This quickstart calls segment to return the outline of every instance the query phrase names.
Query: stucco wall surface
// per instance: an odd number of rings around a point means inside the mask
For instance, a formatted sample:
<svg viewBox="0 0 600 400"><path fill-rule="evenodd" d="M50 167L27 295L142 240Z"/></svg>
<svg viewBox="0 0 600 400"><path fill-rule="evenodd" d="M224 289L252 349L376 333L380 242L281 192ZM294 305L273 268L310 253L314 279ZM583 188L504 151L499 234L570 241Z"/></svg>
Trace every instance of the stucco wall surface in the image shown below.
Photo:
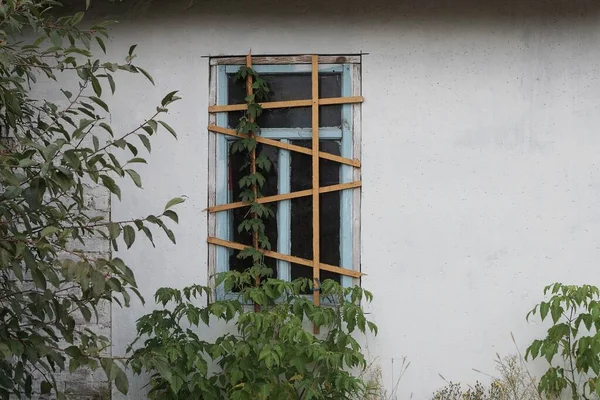
<svg viewBox="0 0 600 400"><path fill-rule="evenodd" d="M130 76L119 81L111 118L115 126L125 130L135 127L170 90L179 89L184 100L175 104L168 120L180 135L177 142L166 133L155 138L149 164L140 168L146 190L124 187L124 201L112 200L112 218L119 219L159 212L169 198L185 193L190 198L180 209L180 226L176 229L177 245L170 244L166 238L157 238L156 248L141 240L133 250L119 254L133 266L148 305L135 304L129 309L112 308L113 355L121 355L133 337L135 320L151 309L152 295L158 287L207 283L207 197L209 67L206 55L255 54L339 54L364 52L362 88L366 100L362 108L362 255L363 286L376 295L369 310L381 333L365 342L369 356L384 369L384 383L390 390L396 379L401 357L412 362L396 393L398 399L424 399L444 383L438 374L454 381L486 380L471 369L493 372L495 354L515 353L511 331L522 351L530 340L542 333L543 327L525 322L525 314L540 299L543 286L554 281L598 283L597 262L600 251L600 109L599 6L590 1L422 1L396 2L351 0L282 2L262 0L250 2L198 0L190 10L181 2L133 4L120 19L109 47L113 56L125 55L130 44L138 43L138 62L156 78L156 88ZM131 399L143 399L140 381L132 384ZM124 14L116 7L97 11L97 15Z"/></svg>

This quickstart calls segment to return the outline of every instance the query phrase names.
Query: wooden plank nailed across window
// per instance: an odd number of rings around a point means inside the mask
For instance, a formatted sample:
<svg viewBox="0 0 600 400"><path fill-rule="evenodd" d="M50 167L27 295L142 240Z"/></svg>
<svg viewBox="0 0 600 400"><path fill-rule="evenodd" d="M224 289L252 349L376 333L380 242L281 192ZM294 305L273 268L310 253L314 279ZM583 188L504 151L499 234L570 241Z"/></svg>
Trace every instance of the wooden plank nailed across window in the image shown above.
<svg viewBox="0 0 600 400"><path fill-rule="evenodd" d="M253 56L253 64L258 65L266 65L297 64L312 64L312 56L308 55L281 55L279 56ZM361 59L361 55L321 55L319 58L319 64L360 64ZM226 56L224 57L212 57L210 61L210 65L243 65L246 61L245 56Z"/></svg>
<svg viewBox="0 0 600 400"><path fill-rule="evenodd" d="M289 108L298 107L311 107L313 103L313 99L308 99L306 100L298 100L280 101L260 103L260 106L264 109ZM361 96L354 96L350 97L325 98L317 99L317 103L319 106L328 105L351 104L362 103L365 99ZM238 111L242 111L247 109L247 104L236 104L234 105L219 105L209 106L209 112L212 113Z"/></svg>
<svg viewBox="0 0 600 400"><path fill-rule="evenodd" d="M302 258L284 254L268 250L259 250L264 256L293 263L304 266L311 267L313 266L313 261ZM319 265L320 269L355 278L359 278L365 274L354 270L346 269L337 266L321 263ZM213 237L207 237L207 243L236 250L244 250L252 246L250 246Z"/></svg>
<svg viewBox="0 0 600 400"><path fill-rule="evenodd" d="M255 140L260 143L283 149L297 152L309 155L312 155L312 150L304 147L287 143L283 143L277 140L255 136ZM319 157L325 159L360 168L361 164L359 160L350 159L324 152L319 152ZM214 132L221 133L229 136L241 138L248 138L248 135L237 133L235 130L221 127L214 125L209 125L207 130Z"/></svg>
<svg viewBox="0 0 600 400"><path fill-rule="evenodd" d="M321 285L320 278L320 218L319 167L319 89L318 56L313 55L312 60L312 196L312 212L313 244L313 301L315 306L320 306L320 289ZM313 323L313 330L315 334L319 334L319 326Z"/></svg>
<svg viewBox="0 0 600 400"><path fill-rule="evenodd" d="M305 190L288 193L262 197L257 199L256 202L262 204L275 202L310 196L312 195L312 189ZM356 181L354 182L344 183L321 187L319 189L320 194L356 188L360 187L362 183L361 181ZM212 213L231 210L251 205L251 203L239 201L241 202L236 202L209 207L205 210Z"/></svg>

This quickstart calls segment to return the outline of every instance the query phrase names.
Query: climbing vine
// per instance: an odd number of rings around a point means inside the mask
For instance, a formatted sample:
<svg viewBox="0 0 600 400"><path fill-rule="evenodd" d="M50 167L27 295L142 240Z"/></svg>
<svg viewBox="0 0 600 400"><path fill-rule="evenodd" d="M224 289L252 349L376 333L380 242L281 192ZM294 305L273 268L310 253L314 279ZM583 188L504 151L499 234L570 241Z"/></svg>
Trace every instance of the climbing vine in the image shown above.
<svg viewBox="0 0 600 400"><path fill-rule="evenodd" d="M266 233L265 220L274 216L274 212L269 205L262 204L257 201L262 195L261 191L266 181L265 175L269 172L272 166L267 156L263 154L256 156L257 144L255 135L260 134L260 127L257 122L258 117L262 114L263 110L259 102L267 100L270 90L265 80L253 69L242 65L236 75L236 80L249 83L250 93L246 97L247 108L244 114L239 120L236 132L245 136L233 142L232 153L244 153L247 159L248 173L238 181L241 189L240 200L249 204L249 212L237 228L240 233L245 232L253 237L254 245L238 252L238 259L252 259L252 265L246 273L239 273L234 277L248 285L252 279L257 287L260 280L273 274L272 269L266 265L262 250L271 250L271 244Z"/></svg>

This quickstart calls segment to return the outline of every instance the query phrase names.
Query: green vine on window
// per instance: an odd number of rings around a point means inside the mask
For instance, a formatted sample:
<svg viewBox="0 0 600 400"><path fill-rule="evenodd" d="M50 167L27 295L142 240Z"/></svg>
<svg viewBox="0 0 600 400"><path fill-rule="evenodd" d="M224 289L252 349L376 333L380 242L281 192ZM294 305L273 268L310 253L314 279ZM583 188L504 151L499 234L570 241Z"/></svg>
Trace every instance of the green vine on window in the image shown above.
<svg viewBox="0 0 600 400"><path fill-rule="evenodd" d="M260 278L272 276L273 272L271 268L267 266L264 260L263 250L271 250L271 244L266 233L265 220L274 216L274 212L268 205L262 204L257 201L262 195L261 191L266 181L265 175L269 172L272 166L271 162L266 155L260 154L255 159L256 171L251 171L252 157L257 148L257 142L255 135L260 134L260 127L256 121L263 111L259 101L267 101L270 90L266 81L253 69L242 65L236 75L238 81L246 82L249 75L252 80L252 93L245 98L247 109L239 121L236 132L246 136L235 141L232 146L232 153L244 153L248 159L245 167L249 168L248 174L242 177L239 182L241 191L239 199L250 204L249 211L244 219L238 226L238 232L245 232L258 237L258 248L248 247L238 253L237 257L241 259L252 259L252 266L248 271L236 275L239 284L248 284L252 281L257 282Z"/></svg>

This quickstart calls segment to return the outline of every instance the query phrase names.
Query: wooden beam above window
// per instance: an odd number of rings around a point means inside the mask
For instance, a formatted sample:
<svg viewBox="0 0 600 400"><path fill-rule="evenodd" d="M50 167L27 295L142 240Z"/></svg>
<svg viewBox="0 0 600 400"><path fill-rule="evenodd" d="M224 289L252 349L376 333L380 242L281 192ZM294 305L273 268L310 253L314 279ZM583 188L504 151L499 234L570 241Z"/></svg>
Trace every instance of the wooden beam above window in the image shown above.
<svg viewBox="0 0 600 400"><path fill-rule="evenodd" d="M275 65L286 64L312 64L312 56L308 55L285 55L283 56L253 56L252 61L254 65L271 64ZM360 64L361 60L361 55L319 55L319 64ZM210 61L210 65L245 65L246 61L246 56L238 56L228 57L211 57Z"/></svg>

